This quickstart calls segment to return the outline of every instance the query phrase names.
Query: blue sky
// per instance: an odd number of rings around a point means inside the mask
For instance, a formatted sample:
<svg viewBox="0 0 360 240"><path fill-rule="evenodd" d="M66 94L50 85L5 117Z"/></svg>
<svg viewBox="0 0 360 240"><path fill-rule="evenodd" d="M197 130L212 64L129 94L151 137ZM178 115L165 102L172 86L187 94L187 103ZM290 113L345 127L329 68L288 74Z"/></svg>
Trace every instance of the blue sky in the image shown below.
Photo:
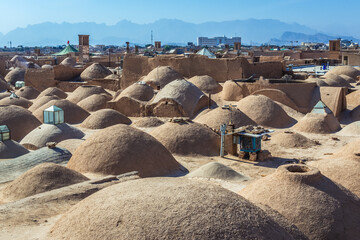
<svg viewBox="0 0 360 240"><path fill-rule="evenodd" d="M259 19L275 19L290 23L295 22L306 25L322 32L337 34L345 34L360 37L360 29L358 25L360 21L360 0L345 0L341 1L335 0L320 1L316 0L279 0L275 1L265 0L252 0L248 1L240 0L183 0L179 1L173 0L63 0L0 0L0 32L6 33L18 27L25 27L29 24L35 24L48 21L60 23L65 21L70 23L77 22L89 22L104 23L110 25L125 19L137 23L150 23L162 18L177 19L195 23L210 21L219 21L254 18Z"/></svg>

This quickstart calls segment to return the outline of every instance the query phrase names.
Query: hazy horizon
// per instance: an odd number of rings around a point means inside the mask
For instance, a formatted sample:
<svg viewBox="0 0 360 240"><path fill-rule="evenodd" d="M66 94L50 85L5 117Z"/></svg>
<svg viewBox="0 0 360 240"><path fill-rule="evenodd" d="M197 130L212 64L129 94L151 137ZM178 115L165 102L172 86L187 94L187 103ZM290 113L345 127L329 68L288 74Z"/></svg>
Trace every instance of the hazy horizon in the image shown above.
<svg viewBox="0 0 360 240"><path fill-rule="evenodd" d="M59 23L66 22L71 23L92 22L100 24L113 25L120 21L125 20L139 24L149 24L161 19L175 19L196 24L208 22L217 22L252 19L272 19L281 21L285 23L297 23L314 29L320 32L341 35L347 35L360 38L360 30L356 27L359 19L357 12L360 6L360 1L349 0L344 4L339 4L339 1L331 0L324 2L308 0L279 0L275 1L255 0L250 2L241 0L228 0L220 1L209 0L205 2L190 0L175 1L155 0L151 1L139 0L131 2L122 0L115 1L111 0L98 1L94 0L81 0L75 1L65 0L61 1L27 0L19 0L11 4L1 0L2 14L0 14L0 21L7 24L0 24L0 33L5 34L18 28L24 28L31 25L47 22Z"/></svg>

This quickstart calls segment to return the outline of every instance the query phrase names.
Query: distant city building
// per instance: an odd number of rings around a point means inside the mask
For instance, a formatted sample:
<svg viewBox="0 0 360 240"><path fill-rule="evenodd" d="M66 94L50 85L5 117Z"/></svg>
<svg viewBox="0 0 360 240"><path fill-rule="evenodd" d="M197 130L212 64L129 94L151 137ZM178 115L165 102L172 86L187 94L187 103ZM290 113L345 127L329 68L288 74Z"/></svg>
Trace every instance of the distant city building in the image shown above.
<svg viewBox="0 0 360 240"><path fill-rule="evenodd" d="M216 46L221 44L233 46L235 42L240 42L241 44L241 37L234 37L228 38L224 36L222 37L216 37L212 38L204 37L198 37L198 42L197 40L198 46Z"/></svg>

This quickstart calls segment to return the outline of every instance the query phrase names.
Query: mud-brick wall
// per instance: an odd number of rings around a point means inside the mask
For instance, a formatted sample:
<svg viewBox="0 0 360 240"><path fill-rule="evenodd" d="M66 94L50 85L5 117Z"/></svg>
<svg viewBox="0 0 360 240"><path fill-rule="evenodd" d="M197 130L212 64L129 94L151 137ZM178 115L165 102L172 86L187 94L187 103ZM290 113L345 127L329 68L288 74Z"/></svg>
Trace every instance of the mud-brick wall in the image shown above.
<svg viewBox="0 0 360 240"><path fill-rule="evenodd" d="M257 76L263 76L267 78L280 78L283 74L283 64L279 62L272 62L251 64L244 58L209 59L209 58L203 56L193 55L189 57L171 57L161 56L153 58L131 55L127 55L124 59L123 72L121 84L121 88L124 88L139 80L143 76L147 75L151 70L159 66L169 66L188 78L198 75L208 75L214 78L216 81L221 82L232 79L237 79L246 78L254 74Z"/></svg>
<svg viewBox="0 0 360 240"><path fill-rule="evenodd" d="M31 86L35 88L40 91L42 91L49 87L53 87L56 84L54 71L51 69L27 69L25 73L25 85L27 86Z"/></svg>

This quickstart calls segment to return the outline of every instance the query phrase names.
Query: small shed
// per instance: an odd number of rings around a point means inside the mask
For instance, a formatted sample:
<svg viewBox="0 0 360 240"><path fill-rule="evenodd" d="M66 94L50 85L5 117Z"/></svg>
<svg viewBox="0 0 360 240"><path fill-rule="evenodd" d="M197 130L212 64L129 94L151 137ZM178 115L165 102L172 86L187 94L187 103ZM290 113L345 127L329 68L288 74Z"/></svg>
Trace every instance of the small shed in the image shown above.
<svg viewBox="0 0 360 240"><path fill-rule="evenodd" d="M4 141L12 139L11 138L10 136L10 132L9 128L5 125L0 125L0 141Z"/></svg>
<svg viewBox="0 0 360 240"><path fill-rule="evenodd" d="M54 105L48 108L43 111L43 122L46 124L52 124L54 125L64 123L64 110Z"/></svg>

